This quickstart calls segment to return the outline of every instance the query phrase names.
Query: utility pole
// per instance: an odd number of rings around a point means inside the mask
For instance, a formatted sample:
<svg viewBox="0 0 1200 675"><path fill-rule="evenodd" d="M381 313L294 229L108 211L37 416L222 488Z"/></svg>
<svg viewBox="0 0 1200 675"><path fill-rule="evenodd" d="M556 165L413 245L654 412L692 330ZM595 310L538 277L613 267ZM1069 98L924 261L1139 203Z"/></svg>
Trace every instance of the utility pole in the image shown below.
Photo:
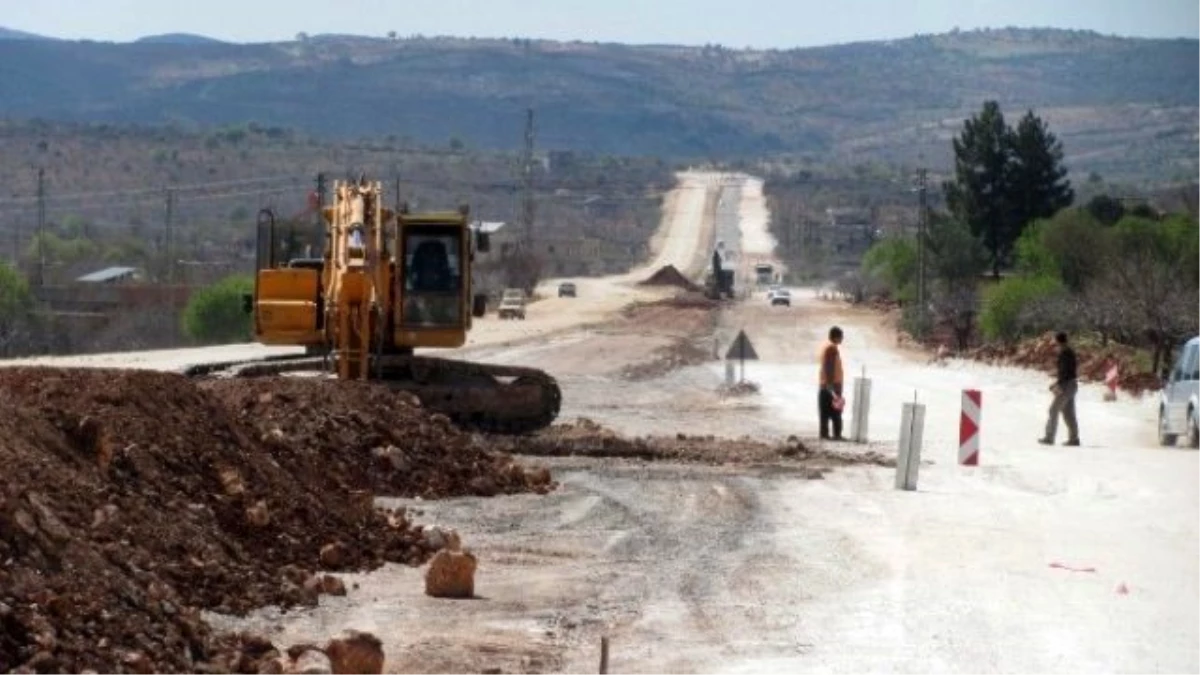
<svg viewBox="0 0 1200 675"><path fill-rule="evenodd" d="M37 204L38 238L37 249L38 253L37 284L40 287L44 286L45 280L45 220L46 222L45 210L44 168L39 167L37 177Z"/></svg>
<svg viewBox="0 0 1200 675"><path fill-rule="evenodd" d="M522 208L523 245L527 250L532 251L532 233L534 222L533 169L534 125L534 112L532 108L528 108L526 118L522 167L523 174L522 179L523 199Z"/></svg>
<svg viewBox="0 0 1200 675"><path fill-rule="evenodd" d="M174 196L172 188L166 188L165 193L165 207L164 220L165 230L166 280L169 285L175 283L174 264L173 220L174 200Z"/></svg>
<svg viewBox="0 0 1200 675"><path fill-rule="evenodd" d="M314 218L314 229L313 250L320 250L322 257L324 254L325 230L323 220L323 209L325 202L326 187L325 182L325 175L319 171L316 177L316 206Z"/></svg>
<svg viewBox="0 0 1200 675"><path fill-rule="evenodd" d="M918 187L919 201L917 254L918 277L917 283L918 321L918 330L923 334L917 337L923 337L927 303L926 274L926 265L927 177L927 171L922 167L919 171L919 183Z"/></svg>

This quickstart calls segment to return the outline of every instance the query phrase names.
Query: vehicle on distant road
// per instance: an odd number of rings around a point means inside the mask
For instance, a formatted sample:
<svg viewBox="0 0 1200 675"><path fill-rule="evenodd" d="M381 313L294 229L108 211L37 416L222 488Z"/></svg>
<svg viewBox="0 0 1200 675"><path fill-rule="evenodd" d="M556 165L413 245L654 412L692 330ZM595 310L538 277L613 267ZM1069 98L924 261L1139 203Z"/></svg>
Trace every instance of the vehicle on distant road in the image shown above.
<svg viewBox="0 0 1200 675"><path fill-rule="evenodd" d="M516 319L525 320L525 314L526 297L523 290L510 288L504 290L501 302L498 308L498 315L500 319Z"/></svg>
<svg viewBox="0 0 1200 675"><path fill-rule="evenodd" d="M1193 448L1200 447L1200 335L1186 342L1174 366L1163 374L1164 385L1160 393L1160 402L1158 416L1158 432L1160 445L1174 446L1180 436L1185 436L1189 446Z"/></svg>
<svg viewBox="0 0 1200 675"><path fill-rule="evenodd" d="M790 307L790 290L779 288L768 293L768 299L771 306L781 305Z"/></svg>
<svg viewBox="0 0 1200 675"><path fill-rule="evenodd" d="M575 282L561 282L558 288L558 297L576 297L577 291Z"/></svg>

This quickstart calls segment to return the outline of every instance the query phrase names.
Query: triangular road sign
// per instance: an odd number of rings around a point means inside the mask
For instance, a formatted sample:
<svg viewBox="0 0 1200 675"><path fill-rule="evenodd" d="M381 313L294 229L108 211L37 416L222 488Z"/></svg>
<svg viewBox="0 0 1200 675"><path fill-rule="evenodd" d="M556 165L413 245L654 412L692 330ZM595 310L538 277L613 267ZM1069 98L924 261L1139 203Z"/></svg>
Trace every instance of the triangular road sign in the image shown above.
<svg viewBox="0 0 1200 675"><path fill-rule="evenodd" d="M731 345L725 357L727 359L752 360L758 360L758 357L750 341L743 330L741 330Z"/></svg>

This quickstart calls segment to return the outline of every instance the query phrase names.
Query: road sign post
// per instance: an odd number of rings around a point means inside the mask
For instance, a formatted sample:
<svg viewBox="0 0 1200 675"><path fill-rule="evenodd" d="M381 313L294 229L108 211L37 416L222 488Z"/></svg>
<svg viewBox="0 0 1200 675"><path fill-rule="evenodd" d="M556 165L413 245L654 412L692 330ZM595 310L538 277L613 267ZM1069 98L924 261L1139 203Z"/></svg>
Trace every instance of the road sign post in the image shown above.
<svg viewBox="0 0 1200 675"><path fill-rule="evenodd" d="M745 368L745 360L758 360L758 356L744 330L740 330L737 336L731 345L725 356L726 360L736 358L740 361L741 373L741 381L744 382Z"/></svg>

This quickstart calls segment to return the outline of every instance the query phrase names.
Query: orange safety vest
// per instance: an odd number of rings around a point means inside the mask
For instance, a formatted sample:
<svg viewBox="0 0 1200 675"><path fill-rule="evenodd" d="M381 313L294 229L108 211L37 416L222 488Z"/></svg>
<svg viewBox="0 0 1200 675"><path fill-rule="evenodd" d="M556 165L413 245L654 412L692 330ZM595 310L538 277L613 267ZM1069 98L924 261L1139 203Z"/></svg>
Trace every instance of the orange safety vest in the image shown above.
<svg viewBox="0 0 1200 675"><path fill-rule="evenodd" d="M821 388L834 384L840 385L844 383L844 377L839 349L837 345L832 342L827 342L821 353L819 372L819 381ZM827 381L825 366L826 362L830 356L831 349L834 363L834 381L831 383Z"/></svg>

